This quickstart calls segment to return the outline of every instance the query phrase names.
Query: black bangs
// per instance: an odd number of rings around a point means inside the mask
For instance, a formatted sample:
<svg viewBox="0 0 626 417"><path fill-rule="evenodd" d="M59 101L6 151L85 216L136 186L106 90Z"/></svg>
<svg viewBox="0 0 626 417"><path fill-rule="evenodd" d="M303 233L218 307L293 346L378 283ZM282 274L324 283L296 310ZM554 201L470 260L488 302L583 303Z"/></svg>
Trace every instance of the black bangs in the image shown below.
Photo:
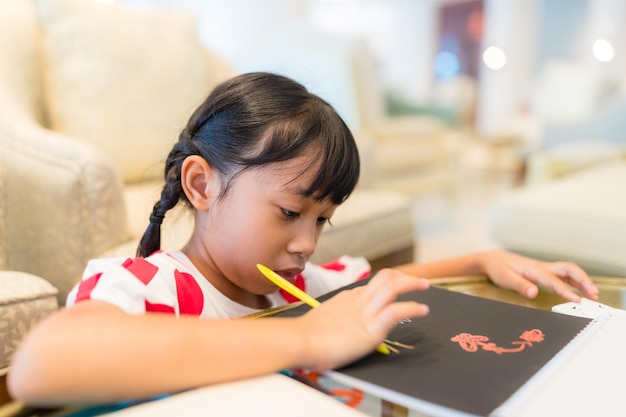
<svg viewBox="0 0 626 417"><path fill-rule="evenodd" d="M306 156L310 158L301 171L316 169L317 173L304 195L308 197L313 196L317 201L328 200L337 205L343 203L356 187L360 173L360 165L357 147L352 134L343 121L328 104L319 99L314 99L314 103L291 117L282 119L273 123L266 132L262 147L256 156L247 161L246 165L261 165L274 162L285 161L301 156Z"/></svg>
<svg viewBox="0 0 626 417"><path fill-rule="evenodd" d="M357 148L352 135L348 128L338 116L331 114L330 116L338 120L331 122L321 122L322 131L318 140L319 146L313 153L318 159L312 162L317 165L318 172L309 188L309 195L313 195L320 201L328 199L335 205L343 203L356 187L360 173L360 166Z"/></svg>

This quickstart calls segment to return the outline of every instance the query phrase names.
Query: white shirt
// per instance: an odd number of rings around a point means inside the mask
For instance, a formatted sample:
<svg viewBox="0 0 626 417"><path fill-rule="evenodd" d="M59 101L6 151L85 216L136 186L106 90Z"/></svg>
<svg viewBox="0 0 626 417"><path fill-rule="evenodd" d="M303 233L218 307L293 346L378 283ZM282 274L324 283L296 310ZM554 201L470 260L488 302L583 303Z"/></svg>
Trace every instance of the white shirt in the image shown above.
<svg viewBox="0 0 626 417"><path fill-rule="evenodd" d="M70 307L83 300L89 299L107 302L117 306L130 314L143 314L147 312L161 312L178 315L193 315L206 318L211 317L240 317L260 310L242 305L225 296L202 275L185 254L180 251L158 251L146 258L114 258L96 259L89 261L81 280L68 295L66 306ZM296 279L296 285L314 297L318 297L326 293L368 276L371 270L369 263L363 258L355 258L344 256L328 264L318 265L307 263L304 270ZM281 290L267 296L273 307L288 304L289 297Z"/></svg>

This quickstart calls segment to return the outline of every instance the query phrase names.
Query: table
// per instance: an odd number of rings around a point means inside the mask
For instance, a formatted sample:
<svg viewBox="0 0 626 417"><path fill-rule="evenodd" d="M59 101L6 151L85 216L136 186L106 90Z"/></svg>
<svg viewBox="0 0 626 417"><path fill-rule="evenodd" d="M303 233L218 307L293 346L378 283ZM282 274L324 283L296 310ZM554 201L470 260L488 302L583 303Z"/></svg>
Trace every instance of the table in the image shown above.
<svg viewBox="0 0 626 417"><path fill-rule="evenodd" d="M555 294L541 289L536 299L530 300L520 295L513 291L504 289L496 286L489 281L486 277L481 276L467 277L455 277L435 279L430 280L432 285L439 286L454 291L461 292L467 294L510 303L538 309L551 310L552 306L568 301ZM592 278L600 290L600 302L615 308L626 309L626 278L604 277L593 276Z"/></svg>

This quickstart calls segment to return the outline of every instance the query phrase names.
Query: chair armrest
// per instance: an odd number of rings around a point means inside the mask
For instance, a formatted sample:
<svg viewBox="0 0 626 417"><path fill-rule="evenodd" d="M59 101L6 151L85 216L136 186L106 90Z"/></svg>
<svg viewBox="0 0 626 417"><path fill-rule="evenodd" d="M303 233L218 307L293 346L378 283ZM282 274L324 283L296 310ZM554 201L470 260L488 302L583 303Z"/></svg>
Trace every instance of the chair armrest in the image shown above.
<svg viewBox="0 0 626 417"><path fill-rule="evenodd" d="M35 323L58 308L57 297L57 289L44 279L38 276L22 272L1 270L0 275L0 308L3 313L0 317L0 370L8 367L11 355L24 336Z"/></svg>
<svg viewBox="0 0 626 417"><path fill-rule="evenodd" d="M0 163L6 167L6 208L9 250L8 261L9 268L44 276L59 290L59 300L64 301L66 294L80 277L88 259L129 238L121 180L110 160L96 149L75 139L47 130L33 123L10 124L5 121L0 127Z"/></svg>

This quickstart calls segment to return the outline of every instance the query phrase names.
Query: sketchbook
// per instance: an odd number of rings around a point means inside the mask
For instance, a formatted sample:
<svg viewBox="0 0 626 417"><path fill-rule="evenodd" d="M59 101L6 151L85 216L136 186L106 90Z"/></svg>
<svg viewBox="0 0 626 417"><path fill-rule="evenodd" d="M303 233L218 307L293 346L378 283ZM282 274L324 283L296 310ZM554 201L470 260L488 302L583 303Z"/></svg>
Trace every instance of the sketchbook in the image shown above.
<svg viewBox="0 0 626 417"><path fill-rule="evenodd" d="M543 368L559 372L553 362L562 364L567 353L575 350L573 345L585 339L585 334L593 331L595 320L529 308L450 291L432 286L429 290L402 295L399 300L415 300L429 305L430 313L427 317L400 321L389 335L388 339L412 345L415 349L402 349L396 354L385 355L375 352L347 366L327 373L329 378L413 410L434 416L460 416L517 415L516 406L523 407L533 391L527 385L536 384ZM309 310L308 306L303 305L281 312L278 316L297 316ZM362 285L361 281L320 297L322 301L347 288Z"/></svg>

